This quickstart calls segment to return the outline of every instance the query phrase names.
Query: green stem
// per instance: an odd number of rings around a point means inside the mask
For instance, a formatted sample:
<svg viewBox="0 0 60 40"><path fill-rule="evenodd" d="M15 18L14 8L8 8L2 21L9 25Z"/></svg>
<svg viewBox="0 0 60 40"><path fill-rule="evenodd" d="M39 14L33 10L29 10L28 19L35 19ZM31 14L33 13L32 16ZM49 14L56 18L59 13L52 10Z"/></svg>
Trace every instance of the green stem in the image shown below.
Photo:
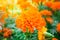
<svg viewBox="0 0 60 40"><path fill-rule="evenodd" d="M46 32L43 34L47 37L52 37L53 39L54 35L53 34Z"/></svg>
<svg viewBox="0 0 60 40"><path fill-rule="evenodd" d="M5 40L7 40L7 38L2 39Z"/></svg>

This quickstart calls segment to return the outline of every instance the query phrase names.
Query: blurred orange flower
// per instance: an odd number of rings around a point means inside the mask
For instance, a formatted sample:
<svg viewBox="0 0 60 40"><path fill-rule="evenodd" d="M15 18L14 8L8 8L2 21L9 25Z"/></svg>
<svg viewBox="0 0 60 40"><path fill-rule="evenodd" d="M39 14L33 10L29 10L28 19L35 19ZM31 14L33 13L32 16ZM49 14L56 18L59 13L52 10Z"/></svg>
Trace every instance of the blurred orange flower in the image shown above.
<svg viewBox="0 0 60 40"><path fill-rule="evenodd" d="M21 8L24 9L28 8L28 7L32 5L28 2L22 2L20 5Z"/></svg>
<svg viewBox="0 0 60 40"><path fill-rule="evenodd" d="M51 17L47 17L46 20L50 23L52 24L53 23L53 19Z"/></svg>
<svg viewBox="0 0 60 40"><path fill-rule="evenodd" d="M56 38L52 38L52 40L59 40Z"/></svg>
<svg viewBox="0 0 60 40"><path fill-rule="evenodd" d="M58 31L56 32L60 32L60 23L58 23L57 26L56 30Z"/></svg>
<svg viewBox="0 0 60 40"><path fill-rule="evenodd" d="M49 1L47 3L46 1L44 5L48 7L51 7L53 3L54 2Z"/></svg>
<svg viewBox="0 0 60 40"><path fill-rule="evenodd" d="M12 33L12 31L10 29L6 28L4 28L3 31L4 32L3 36L5 37L9 37Z"/></svg>
<svg viewBox="0 0 60 40"><path fill-rule="evenodd" d="M60 2L54 2L52 6L50 7L54 10L60 10Z"/></svg>
<svg viewBox="0 0 60 40"><path fill-rule="evenodd" d="M47 10L43 10L39 12L41 13L39 14L50 16L52 15L52 12Z"/></svg>

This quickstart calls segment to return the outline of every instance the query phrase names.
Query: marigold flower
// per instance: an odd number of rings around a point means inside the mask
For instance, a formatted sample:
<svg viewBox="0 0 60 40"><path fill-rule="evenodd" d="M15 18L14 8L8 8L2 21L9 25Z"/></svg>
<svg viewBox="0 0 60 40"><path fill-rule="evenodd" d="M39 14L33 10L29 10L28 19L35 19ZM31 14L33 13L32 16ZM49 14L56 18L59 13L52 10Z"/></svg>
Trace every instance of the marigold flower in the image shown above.
<svg viewBox="0 0 60 40"><path fill-rule="evenodd" d="M5 37L9 37L8 33L7 32L2 35Z"/></svg>
<svg viewBox="0 0 60 40"><path fill-rule="evenodd" d="M48 7L51 7L53 3L54 2L49 1L47 3L46 1L44 5Z"/></svg>
<svg viewBox="0 0 60 40"><path fill-rule="evenodd" d="M60 32L60 23L58 23L57 26L56 30L58 31L56 32Z"/></svg>
<svg viewBox="0 0 60 40"><path fill-rule="evenodd" d="M47 10L44 10L40 11L41 14L47 16L45 15L50 16L52 15L52 12Z"/></svg>
<svg viewBox="0 0 60 40"><path fill-rule="evenodd" d="M54 2L52 6L50 7L54 10L60 10L60 2Z"/></svg>
<svg viewBox="0 0 60 40"><path fill-rule="evenodd" d="M4 32L3 36L5 37L9 37L12 33L12 31L10 29L6 28L4 28L3 31Z"/></svg>
<svg viewBox="0 0 60 40"><path fill-rule="evenodd" d="M21 8L24 9L28 8L28 7L32 5L28 2L22 2L20 5Z"/></svg>
<svg viewBox="0 0 60 40"><path fill-rule="evenodd" d="M53 19L51 17L47 17L46 19L49 23L53 23Z"/></svg>
<svg viewBox="0 0 60 40"><path fill-rule="evenodd" d="M36 30L40 30L41 27L46 26L46 22L45 22L44 18L42 18L41 14L39 12L32 9L26 11L22 13L21 13L19 17L17 17L16 21L16 25L17 27L22 29L23 30L24 28L25 32L27 27L31 33L32 31L33 33L34 28L38 29Z"/></svg>
<svg viewBox="0 0 60 40"><path fill-rule="evenodd" d="M56 38L52 38L52 40L59 40Z"/></svg>

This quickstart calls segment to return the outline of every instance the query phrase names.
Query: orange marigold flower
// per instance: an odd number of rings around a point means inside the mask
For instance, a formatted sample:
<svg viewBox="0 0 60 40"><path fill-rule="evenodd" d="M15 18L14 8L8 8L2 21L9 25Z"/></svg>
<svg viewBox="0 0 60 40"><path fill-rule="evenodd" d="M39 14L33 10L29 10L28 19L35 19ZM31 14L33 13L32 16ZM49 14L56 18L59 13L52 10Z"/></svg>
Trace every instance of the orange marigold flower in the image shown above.
<svg viewBox="0 0 60 40"><path fill-rule="evenodd" d="M28 2L22 2L20 5L20 6L22 9L26 9L28 7L32 5Z"/></svg>
<svg viewBox="0 0 60 40"><path fill-rule="evenodd" d="M9 37L9 34L7 32L2 35L5 37Z"/></svg>
<svg viewBox="0 0 60 40"><path fill-rule="evenodd" d="M9 32L4 32L3 36L6 37L8 37L12 34Z"/></svg>
<svg viewBox="0 0 60 40"><path fill-rule="evenodd" d="M51 7L53 3L54 2L49 1L47 3L46 1L44 5L48 7Z"/></svg>
<svg viewBox="0 0 60 40"><path fill-rule="evenodd" d="M52 40L59 40L56 38L52 38Z"/></svg>
<svg viewBox="0 0 60 40"><path fill-rule="evenodd" d="M26 28L29 28L27 29L31 32L33 32L35 28L38 30L40 30L41 27L46 26L46 24L45 20L44 20L39 12L32 9L28 10L22 13L17 17L16 21L16 25L19 29L20 28L26 32Z"/></svg>
<svg viewBox="0 0 60 40"><path fill-rule="evenodd" d="M60 32L60 23L57 24L57 30L56 28L57 32Z"/></svg>
<svg viewBox="0 0 60 40"><path fill-rule="evenodd" d="M51 17L47 17L46 19L49 23L53 23L53 19Z"/></svg>
<svg viewBox="0 0 60 40"><path fill-rule="evenodd" d="M51 16L52 14L52 12L47 10L43 10L39 12L43 15L46 15Z"/></svg>
<svg viewBox="0 0 60 40"><path fill-rule="evenodd" d="M54 10L60 10L60 2L54 2L52 6L50 7Z"/></svg>
<svg viewBox="0 0 60 40"><path fill-rule="evenodd" d="M9 37L12 33L12 31L10 29L6 28L4 28L3 31L4 32L3 36L5 37Z"/></svg>
<svg viewBox="0 0 60 40"><path fill-rule="evenodd" d="M8 32L12 31L8 28L3 28L3 32L5 32L10 31Z"/></svg>

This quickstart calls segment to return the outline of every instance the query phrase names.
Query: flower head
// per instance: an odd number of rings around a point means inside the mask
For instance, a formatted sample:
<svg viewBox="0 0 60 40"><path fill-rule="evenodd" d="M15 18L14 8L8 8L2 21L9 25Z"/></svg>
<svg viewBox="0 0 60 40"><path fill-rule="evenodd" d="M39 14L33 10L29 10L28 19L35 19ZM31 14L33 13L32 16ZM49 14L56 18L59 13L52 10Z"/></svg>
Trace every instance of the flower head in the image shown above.
<svg viewBox="0 0 60 40"><path fill-rule="evenodd" d="M52 6L50 7L54 10L60 10L60 2L54 2Z"/></svg>
<svg viewBox="0 0 60 40"><path fill-rule="evenodd" d="M49 23L53 23L53 19L51 17L47 17L46 19Z"/></svg>
<svg viewBox="0 0 60 40"><path fill-rule="evenodd" d="M16 21L16 25L19 29L20 28L26 32L26 28L28 28L31 33L32 31L33 33L34 29L40 30L40 28L43 28L41 27L46 26L46 21L45 23L44 17L43 19L41 15L38 11L31 9L30 9L26 11L22 13L21 13L19 17L17 17Z"/></svg>
<svg viewBox="0 0 60 40"><path fill-rule="evenodd" d="M44 5L48 7L51 7L53 3L54 2L49 1L47 3L46 1Z"/></svg>
<svg viewBox="0 0 60 40"><path fill-rule="evenodd" d="M60 23L57 24L57 30L56 28L57 32L60 32Z"/></svg>
<svg viewBox="0 0 60 40"><path fill-rule="evenodd" d="M9 37L12 33L12 31L10 29L6 28L4 28L3 31L4 32L3 36L5 37Z"/></svg>
<svg viewBox="0 0 60 40"><path fill-rule="evenodd" d="M39 12L41 13L40 14L47 16L45 15L50 16L52 15L52 12L47 10L43 10Z"/></svg>
<svg viewBox="0 0 60 40"><path fill-rule="evenodd" d="M52 40L59 40L56 38L52 38Z"/></svg>

